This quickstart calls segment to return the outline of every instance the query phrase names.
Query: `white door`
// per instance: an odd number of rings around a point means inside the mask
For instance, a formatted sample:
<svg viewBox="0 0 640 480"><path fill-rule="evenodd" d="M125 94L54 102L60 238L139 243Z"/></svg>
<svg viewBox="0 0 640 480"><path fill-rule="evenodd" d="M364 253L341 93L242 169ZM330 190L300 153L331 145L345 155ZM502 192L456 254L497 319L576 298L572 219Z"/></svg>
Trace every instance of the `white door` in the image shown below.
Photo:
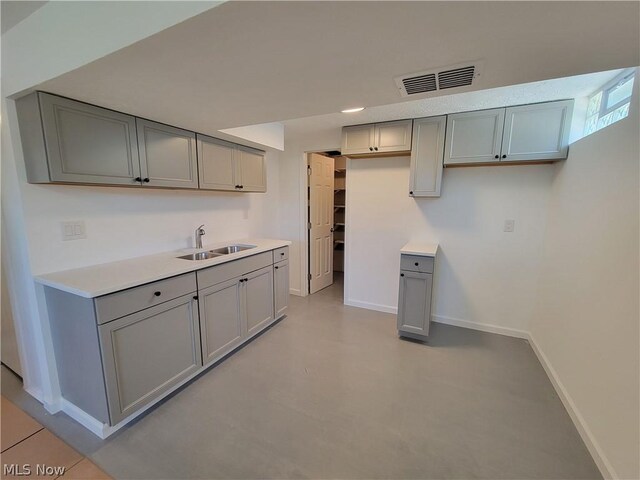
<svg viewBox="0 0 640 480"><path fill-rule="evenodd" d="M310 194L309 199L309 243L310 293L314 293L332 284L333 280L333 228L334 190L334 159L318 154L310 154L309 159L310 170L309 183Z"/></svg>

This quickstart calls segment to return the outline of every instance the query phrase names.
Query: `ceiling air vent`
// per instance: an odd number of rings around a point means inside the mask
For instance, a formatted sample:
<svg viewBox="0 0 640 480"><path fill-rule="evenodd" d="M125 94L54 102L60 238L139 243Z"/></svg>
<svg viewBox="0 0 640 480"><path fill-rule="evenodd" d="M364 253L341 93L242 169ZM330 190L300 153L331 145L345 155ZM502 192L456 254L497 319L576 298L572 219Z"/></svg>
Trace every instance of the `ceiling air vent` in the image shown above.
<svg viewBox="0 0 640 480"><path fill-rule="evenodd" d="M451 89L469 90L480 75L481 62L471 62L442 68L406 75L394 79L402 96L408 96L433 92L440 90Z"/></svg>

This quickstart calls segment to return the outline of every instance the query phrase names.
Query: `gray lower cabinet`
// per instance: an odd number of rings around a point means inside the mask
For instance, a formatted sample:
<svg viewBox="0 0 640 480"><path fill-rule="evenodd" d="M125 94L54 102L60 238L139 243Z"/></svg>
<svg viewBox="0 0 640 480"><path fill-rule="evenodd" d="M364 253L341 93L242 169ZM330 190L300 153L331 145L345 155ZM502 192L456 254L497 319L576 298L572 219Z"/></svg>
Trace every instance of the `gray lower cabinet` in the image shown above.
<svg viewBox="0 0 640 480"><path fill-rule="evenodd" d="M189 294L142 311L99 326L100 342L103 354L103 364L111 422L115 424L160 397L171 388L187 378L198 370L202 364L197 304L193 294Z"/></svg>
<svg viewBox="0 0 640 480"><path fill-rule="evenodd" d="M215 361L241 344L243 336L243 320L242 320L240 291L242 283L238 277L231 280L217 284L201 290L198 295L199 301L203 363L206 365Z"/></svg>
<svg viewBox="0 0 640 480"><path fill-rule="evenodd" d="M196 133L143 119L136 118L142 185L153 187L187 188L198 189L198 173L196 149Z"/></svg>
<svg viewBox="0 0 640 480"><path fill-rule="evenodd" d="M278 318L284 314L288 308L289 298L289 264L288 259L274 264L274 305L275 317Z"/></svg>
<svg viewBox="0 0 640 480"><path fill-rule="evenodd" d="M160 399L182 383L236 348L283 316L288 304L288 247L282 247L203 269L93 298L86 298L46 286L45 293L62 396L68 401L94 418L109 425L114 425Z"/></svg>
<svg viewBox="0 0 640 480"><path fill-rule="evenodd" d="M32 183L74 183L120 185L139 185L140 169L136 133L135 117L121 113L49 94L38 92L19 99L16 103L28 181Z"/></svg>
<svg viewBox="0 0 640 480"><path fill-rule="evenodd" d="M430 257L424 257L409 255L401 255L401 262L397 324L399 335L423 340L427 338L429 331L431 315L431 305L434 259Z"/></svg>

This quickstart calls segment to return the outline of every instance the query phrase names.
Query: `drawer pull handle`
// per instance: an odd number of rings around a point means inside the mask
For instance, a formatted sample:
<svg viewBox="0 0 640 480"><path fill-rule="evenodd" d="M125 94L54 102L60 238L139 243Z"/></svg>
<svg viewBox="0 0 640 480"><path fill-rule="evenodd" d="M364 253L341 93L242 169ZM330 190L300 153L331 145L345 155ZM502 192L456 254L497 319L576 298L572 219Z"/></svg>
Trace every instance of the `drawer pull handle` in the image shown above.
<svg viewBox="0 0 640 480"><path fill-rule="evenodd" d="M157 297L161 296L161 292L160 291L156 291L155 293L154 291L154 295Z"/></svg>

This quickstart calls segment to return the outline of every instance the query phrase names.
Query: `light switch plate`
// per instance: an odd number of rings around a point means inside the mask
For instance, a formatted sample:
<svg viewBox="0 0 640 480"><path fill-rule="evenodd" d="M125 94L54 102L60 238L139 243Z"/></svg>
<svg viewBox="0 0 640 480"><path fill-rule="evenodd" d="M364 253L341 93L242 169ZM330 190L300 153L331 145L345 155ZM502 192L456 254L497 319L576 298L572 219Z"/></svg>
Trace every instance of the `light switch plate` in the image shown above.
<svg viewBox="0 0 640 480"><path fill-rule="evenodd" d="M86 239L86 230L84 221L69 221L67 222L61 222L62 236L62 240L65 241L82 239Z"/></svg>
<svg viewBox="0 0 640 480"><path fill-rule="evenodd" d="M515 220L511 219L506 219L504 225L504 232L510 233L514 232L515 226Z"/></svg>

